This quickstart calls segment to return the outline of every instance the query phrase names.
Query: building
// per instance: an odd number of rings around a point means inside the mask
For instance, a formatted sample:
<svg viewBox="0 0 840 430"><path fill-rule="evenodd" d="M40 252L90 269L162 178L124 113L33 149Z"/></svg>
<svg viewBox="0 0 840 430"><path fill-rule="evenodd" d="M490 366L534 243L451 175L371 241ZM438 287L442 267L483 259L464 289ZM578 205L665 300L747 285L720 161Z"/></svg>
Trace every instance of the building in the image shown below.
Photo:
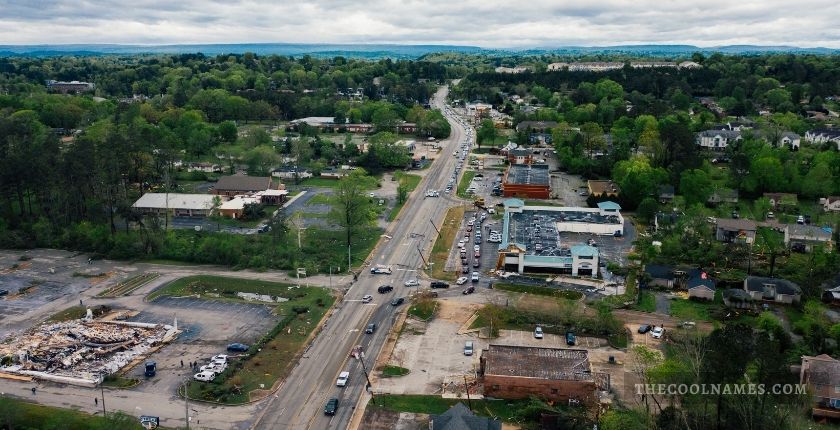
<svg viewBox="0 0 840 430"><path fill-rule="evenodd" d="M678 212L672 212L668 213L664 212L657 212L654 218L654 227L655 231L658 231L666 229L672 229L677 226L679 220L682 214Z"/></svg>
<svg viewBox="0 0 840 430"><path fill-rule="evenodd" d="M722 150L736 141L742 140L741 132L736 130L707 130L697 133L695 142L699 147L715 150Z"/></svg>
<svg viewBox="0 0 840 430"><path fill-rule="evenodd" d="M744 219L735 219L719 218L716 222L716 232L715 237L717 241L732 243L745 243L750 244L754 242L757 229L757 225L755 221Z"/></svg>
<svg viewBox="0 0 840 430"><path fill-rule="evenodd" d="M281 184L279 189L264 190L252 194L251 197L257 198L261 204L268 205L281 205L287 200L288 192L283 184Z"/></svg>
<svg viewBox="0 0 840 430"><path fill-rule="evenodd" d="M351 124L347 123L342 127L346 132L351 133L357 133L361 134L370 133L373 129L373 124Z"/></svg>
<svg viewBox="0 0 840 430"><path fill-rule="evenodd" d="M675 188L671 185L660 185L658 188L658 198L661 204L665 204L669 203L674 200L675 194Z"/></svg>
<svg viewBox="0 0 840 430"><path fill-rule="evenodd" d="M731 308L742 309L756 309L755 301L748 291L741 289L734 289L725 289L722 294L724 305Z"/></svg>
<svg viewBox="0 0 840 430"><path fill-rule="evenodd" d="M494 72L499 73L516 74L523 73L529 71L528 67L522 66L517 66L513 67L496 67Z"/></svg>
<svg viewBox="0 0 840 430"><path fill-rule="evenodd" d="M820 203L823 207L823 210L827 212L836 212L840 211L840 196L831 196L820 199Z"/></svg>
<svg viewBox="0 0 840 430"><path fill-rule="evenodd" d="M828 227L819 227L810 225L790 224L785 226L784 233L784 242L791 250L803 252L811 252L815 246L821 246L831 250L832 246L832 230Z"/></svg>
<svg viewBox="0 0 840 430"><path fill-rule="evenodd" d="M291 166L284 166L273 170L271 174L273 177L290 180L305 179L313 177L313 173L304 168Z"/></svg>
<svg viewBox="0 0 840 430"><path fill-rule="evenodd" d="M796 194L788 193L764 193L763 196L767 198L772 206L774 210L790 210L795 209L798 205L798 197Z"/></svg>
<svg viewBox="0 0 840 430"><path fill-rule="evenodd" d="M508 168L502 180L502 188L504 197L523 197L539 199L546 199L550 198L550 177L547 165L511 164Z"/></svg>
<svg viewBox="0 0 840 430"><path fill-rule="evenodd" d="M395 126L395 131L399 134L413 134L417 132L418 128L416 123L403 122Z"/></svg>
<svg viewBox="0 0 840 430"><path fill-rule="evenodd" d="M532 152L522 148L517 148L506 151L508 161L512 164L531 164L533 161L533 157Z"/></svg>
<svg viewBox="0 0 840 430"><path fill-rule="evenodd" d="M172 216L183 217L206 217L211 215L214 205L214 200L217 196L206 194L155 193L146 193L139 198L132 206L132 208L144 215L163 215L167 213Z"/></svg>
<svg viewBox="0 0 840 430"><path fill-rule="evenodd" d="M86 82L72 81L67 82L63 81L47 80L46 83L47 89L52 92L58 92L64 94L69 93L76 94L95 90L95 84Z"/></svg>
<svg viewBox="0 0 840 430"><path fill-rule="evenodd" d="M798 303L801 298L801 288L796 284L790 281L783 279L752 276L748 276L744 281L744 290L755 300L763 300L787 304Z"/></svg>
<svg viewBox="0 0 840 430"><path fill-rule="evenodd" d="M801 137L797 133L789 132L784 132L781 137L779 141L779 145L783 147L788 147L791 149L798 150L800 146L801 142Z"/></svg>
<svg viewBox="0 0 840 430"><path fill-rule="evenodd" d="M273 184L272 177L265 177L238 175L221 176L211 191L214 194L231 198L238 195L251 194L261 191L275 189L279 188Z"/></svg>
<svg viewBox="0 0 840 430"><path fill-rule="evenodd" d="M651 264L645 264L644 275L640 283L645 288L658 287L670 289L674 287L676 278L674 270L671 266Z"/></svg>
<svg viewBox="0 0 840 430"><path fill-rule="evenodd" d="M247 205L260 204L260 200L255 197L241 196L237 196L232 199L225 202L219 207L219 211L220 215L230 218L235 219L241 218L244 214L244 210Z"/></svg>
<svg viewBox="0 0 840 430"><path fill-rule="evenodd" d="M686 282L686 290L687 288L689 298L695 298L713 301L715 297L715 293L716 289L714 280L710 278L706 272L698 269L695 269L688 272L688 278Z"/></svg>
<svg viewBox="0 0 840 430"><path fill-rule="evenodd" d="M824 290L821 296L823 302L829 304L833 306L840 306L840 285L835 287Z"/></svg>
<svg viewBox="0 0 840 430"><path fill-rule="evenodd" d="M813 396L811 403L812 418L825 418L836 419L840 418L840 362L828 355L823 354L818 356L802 356L800 372L800 384L806 385Z"/></svg>
<svg viewBox="0 0 840 430"><path fill-rule="evenodd" d="M531 144L539 143L552 144L552 136L551 131L559 125L556 121L523 121L516 125L516 132L524 132L528 133L528 139Z"/></svg>
<svg viewBox="0 0 840 430"><path fill-rule="evenodd" d="M739 195L737 190L725 188L721 188L714 190L707 200L707 203L710 205L715 206L722 203L738 203L739 199Z"/></svg>
<svg viewBox="0 0 840 430"><path fill-rule="evenodd" d="M491 344L481 354L479 371L484 387L484 396L506 399L524 399L532 396L550 401L565 402L572 400L591 405L597 401L596 391L609 389L609 381L607 375L593 372L589 363L587 350L504 345Z"/></svg>
<svg viewBox="0 0 840 430"><path fill-rule="evenodd" d="M701 64L691 61L683 61L678 64L677 67L681 69L692 69L701 68L702 66Z"/></svg>
<svg viewBox="0 0 840 430"><path fill-rule="evenodd" d="M587 183L588 193L595 197L616 197L620 194L620 190L617 184L610 180L589 180Z"/></svg>
<svg viewBox="0 0 840 430"><path fill-rule="evenodd" d="M840 129L814 129L806 132L805 139L812 144L819 144L832 143L836 145L839 151L840 149Z"/></svg>
<svg viewBox="0 0 840 430"><path fill-rule="evenodd" d="M460 401L444 413L439 415L430 415L429 420L429 430L501 430L501 422L490 418L477 416Z"/></svg>
<svg viewBox="0 0 840 430"><path fill-rule="evenodd" d="M504 201L505 209L502 230L502 242L498 245L499 257L497 261L497 269L522 273L527 271L540 272L567 273L576 276L584 276L597 277L600 256L597 248L572 242L567 243L562 241L561 234L565 232L584 233L599 235L621 236L624 231L624 220L620 213L620 206L612 202L601 202L598 209L574 207L526 206L522 200L513 198Z"/></svg>

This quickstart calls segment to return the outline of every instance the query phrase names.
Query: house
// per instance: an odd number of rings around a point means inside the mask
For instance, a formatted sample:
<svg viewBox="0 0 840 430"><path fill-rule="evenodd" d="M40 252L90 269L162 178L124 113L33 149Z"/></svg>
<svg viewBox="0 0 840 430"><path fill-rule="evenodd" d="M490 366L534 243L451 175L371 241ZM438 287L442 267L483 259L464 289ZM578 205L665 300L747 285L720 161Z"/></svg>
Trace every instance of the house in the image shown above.
<svg viewBox="0 0 840 430"><path fill-rule="evenodd" d="M77 94L84 92L95 90L95 84L86 82L72 81L67 82L65 81L47 80L46 83L47 89L52 92L58 92L62 94L72 93Z"/></svg>
<svg viewBox="0 0 840 430"><path fill-rule="evenodd" d="M530 143L539 143L552 144L552 139L551 130L557 127L558 123L555 121L523 121L516 125L516 132L524 132L528 133L528 139Z"/></svg>
<svg viewBox="0 0 840 430"><path fill-rule="evenodd" d="M274 185L271 177L236 175L221 176L210 193L227 197L234 197L237 195L250 194L261 191L279 188Z"/></svg>
<svg viewBox="0 0 840 430"><path fill-rule="evenodd" d="M285 185L280 184L280 189L263 190L252 194L251 197L257 198L261 204L268 205L279 205L283 204L286 200L288 195L288 190L285 189Z"/></svg>
<svg viewBox="0 0 840 430"><path fill-rule="evenodd" d="M784 132L781 137L779 143L780 147L788 147L794 150L798 150L800 146L801 138L797 133L789 132Z"/></svg>
<svg viewBox="0 0 840 430"><path fill-rule="evenodd" d="M548 165L540 164L533 165L529 164L511 164L506 171L502 180L502 188L504 197L524 197L538 199L546 199L550 198L550 178ZM510 152L518 151L517 149Z"/></svg>
<svg viewBox="0 0 840 430"><path fill-rule="evenodd" d="M738 203L739 199L739 195L737 190L725 188L721 188L719 189L715 189L708 199L707 198L707 203L713 206L723 203Z"/></svg>
<svg viewBox="0 0 840 430"><path fill-rule="evenodd" d="M617 184L610 180L588 180L587 183L588 193L593 196L598 197L606 196L609 197L617 197L620 192L620 190Z"/></svg>
<svg viewBox="0 0 840 430"><path fill-rule="evenodd" d="M479 368L479 374L484 386L484 396L506 399L524 399L535 397L550 401L563 402L574 400L587 404L596 403L596 390L609 390L609 380L607 375L593 372L590 365L587 350L490 344L487 349L482 350Z"/></svg>
<svg viewBox="0 0 840 430"><path fill-rule="evenodd" d="M802 356L800 372L800 384L807 386L809 391L813 396L811 402L811 412L813 418L826 418L835 419L840 418L840 362L828 355L823 354L816 356Z"/></svg>
<svg viewBox="0 0 840 430"><path fill-rule="evenodd" d="M674 270L671 266L651 264L646 264L642 281L642 287L649 288L653 287L674 288L675 278Z"/></svg>
<svg viewBox="0 0 840 430"><path fill-rule="evenodd" d="M398 134L413 134L417 132L418 128L416 123L403 122L403 123L396 125L395 130Z"/></svg>
<svg viewBox="0 0 840 430"><path fill-rule="evenodd" d="M713 301L715 297L715 284L714 280L710 278L706 272L698 269L695 269L688 272L688 278L686 282L686 290L687 288L689 298L698 298Z"/></svg>
<svg viewBox="0 0 840 430"><path fill-rule="evenodd" d="M823 207L824 211L829 212L836 212L840 211L840 196L831 196L820 199L820 203Z"/></svg>
<svg viewBox="0 0 840 430"><path fill-rule="evenodd" d="M735 219L719 218L716 222L716 230L715 237L717 241L732 243L745 243L750 244L754 242L757 229L757 225L755 221L744 219Z"/></svg>
<svg viewBox="0 0 840 430"><path fill-rule="evenodd" d="M336 179L340 179L348 174L348 170L341 170L333 168L328 169L321 170L320 176L321 178Z"/></svg>
<svg viewBox="0 0 840 430"><path fill-rule="evenodd" d="M791 210L795 209L798 205L798 197L796 194L788 193L764 193L763 196L767 198L772 206L774 210Z"/></svg>
<svg viewBox="0 0 840 430"><path fill-rule="evenodd" d="M835 306L840 306L840 286L835 287L824 290L821 297L823 302Z"/></svg>
<svg viewBox="0 0 840 430"><path fill-rule="evenodd" d="M819 227L811 225L790 224L785 226L784 233L784 242L786 246L795 251L811 252L815 246L822 246L829 249L832 247L832 230L828 227Z"/></svg>
<svg viewBox="0 0 840 430"><path fill-rule="evenodd" d="M722 150L734 142L742 140L741 132L736 130L707 130L697 133L695 143L702 148L717 150Z"/></svg>
<svg viewBox="0 0 840 430"><path fill-rule="evenodd" d="M814 129L806 132L805 137L806 140L813 144L817 144L832 143L836 145L839 151L840 149L840 129Z"/></svg>
<svg viewBox="0 0 840 430"><path fill-rule="evenodd" d="M305 179L313 177L313 174L308 170L304 168L291 166L283 166L272 171L272 177L277 177L277 178L294 180L297 179Z"/></svg>
<svg viewBox="0 0 840 430"><path fill-rule="evenodd" d="M507 157L508 161L512 164L532 164L533 160L532 152L522 148L518 148L507 151Z"/></svg>
<svg viewBox="0 0 840 430"><path fill-rule="evenodd" d="M660 185L658 188L658 196L660 203L664 204L668 203L672 201L675 195L675 188L671 185Z"/></svg>
<svg viewBox="0 0 840 430"><path fill-rule="evenodd" d="M756 309L755 301L751 295L746 291L742 289L725 289L722 294L724 305L731 308L742 309Z"/></svg>
<svg viewBox="0 0 840 430"><path fill-rule="evenodd" d="M661 229L671 229L677 226L679 219L683 214L676 212L665 213L667 212L656 212L654 219L654 227L655 231L659 231Z"/></svg>
<svg viewBox="0 0 840 430"><path fill-rule="evenodd" d="M241 196L237 196L232 199L223 203L219 208L219 212L222 216L234 219L240 218L243 216L245 207L252 204L260 204L260 200L255 197Z"/></svg>
<svg viewBox="0 0 840 430"><path fill-rule="evenodd" d="M702 66L701 64L691 61L684 61L679 63L677 66L680 69L692 69L701 68Z"/></svg>
<svg viewBox="0 0 840 430"><path fill-rule="evenodd" d="M754 300L763 300L786 304L797 303L801 300L801 288L796 284L790 281L784 279L753 276L748 276L744 281L744 290L749 293Z"/></svg>
<svg viewBox="0 0 840 430"><path fill-rule="evenodd" d="M216 196L207 194L154 193L146 193L139 198L131 207L143 215L163 215L167 213L172 216L183 217L206 217L210 215L213 209Z"/></svg>
<svg viewBox="0 0 840 430"><path fill-rule="evenodd" d="M490 418L477 416L460 401L444 413L439 415L430 415L429 420L429 430L501 430L501 422Z"/></svg>
<svg viewBox="0 0 840 430"><path fill-rule="evenodd" d="M517 66L513 67L496 67L495 70L496 73L501 73L516 74L525 72L529 70L527 67L523 66Z"/></svg>

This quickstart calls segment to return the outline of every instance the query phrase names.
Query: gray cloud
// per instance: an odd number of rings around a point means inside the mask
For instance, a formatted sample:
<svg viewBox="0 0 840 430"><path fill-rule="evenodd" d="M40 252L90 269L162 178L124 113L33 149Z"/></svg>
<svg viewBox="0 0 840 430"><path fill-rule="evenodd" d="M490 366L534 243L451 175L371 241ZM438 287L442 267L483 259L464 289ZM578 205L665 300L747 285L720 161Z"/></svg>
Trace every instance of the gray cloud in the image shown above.
<svg viewBox="0 0 840 430"><path fill-rule="evenodd" d="M641 43L714 45L739 44L818 46L840 48L840 28L836 25L840 12L835 0L747 0L736 2L728 0L607 0L592 2L561 0L319 0L300 1L246 0L237 1L167 0L134 0L130 2L114 0L0 0L0 44L81 43L137 43L141 44L188 43L284 42L313 43L423 43L466 44L487 47L512 47L582 45L611 45Z"/></svg>

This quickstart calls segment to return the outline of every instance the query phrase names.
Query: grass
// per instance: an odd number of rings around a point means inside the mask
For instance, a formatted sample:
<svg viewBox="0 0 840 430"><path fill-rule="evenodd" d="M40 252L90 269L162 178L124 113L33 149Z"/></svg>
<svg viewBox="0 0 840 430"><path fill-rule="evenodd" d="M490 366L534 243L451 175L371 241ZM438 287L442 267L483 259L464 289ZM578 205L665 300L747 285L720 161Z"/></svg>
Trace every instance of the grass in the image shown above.
<svg viewBox="0 0 840 430"><path fill-rule="evenodd" d="M427 414L442 414L454 405L460 402L467 403L466 398L460 399L447 399L434 395L389 395L377 395L375 406L394 411ZM480 400L472 399L472 411L481 416L492 417L508 422L516 421L517 412L529 404L531 400L490 400L484 399Z"/></svg>
<svg viewBox="0 0 840 430"><path fill-rule="evenodd" d="M383 378L384 377L397 377L404 376L410 373L409 369L397 366L390 365L386 365L381 368Z"/></svg>
<svg viewBox="0 0 840 430"><path fill-rule="evenodd" d="M130 378L126 378L121 376L115 375L109 375L105 377L103 385L107 387L118 388L123 389L127 388L131 388L139 384L140 381L138 379Z"/></svg>
<svg viewBox="0 0 840 430"><path fill-rule="evenodd" d="M670 312L672 316L681 320L692 321L712 321L713 319L710 312L711 312L720 307L720 305L716 303L705 303L692 300L673 300L670 305Z"/></svg>
<svg viewBox="0 0 840 430"><path fill-rule="evenodd" d="M640 294L640 298L638 303L633 306L633 309L640 311L652 313L656 311L655 296L653 293L646 291L642 291Z"/></svg>
<svg viewBox="0 0 840 430"><path fill-rule="evenodd" d="M159 273L153 272L137 275L129 279L107 289L99 293L96 297L112 297L125 296L160 276Z"/></svg>
<svg viewBox="0 0 840 430"><path fill-rule="evenodd" d="M276 381L284 379L291 371L295 364L298 353L332 304L334 300L327 289L310 287L296 287L284 284L253 280L208 276L193 276L179 279L155 292L155 297L162 295L184 295L188 293L198 293L219 292L219 300L244 301L235 297L235 292L249 292L284 297L290 300L278 304L274 310L281 320L275 327L251 348L246 358L231 361L227 370L212 382L191 382L188 389L190 397L225 404L240 404L249 400L251 390L270 389Z"/></svg>
<svg viewBox="0 0 840 430"><path fill-rule="evenodd" d="M333 200L331 196L327 194L317 194L311 198L306 202L305 206L318 205L328 205L332 204Z"/></svg>
<svg viewBox="0 0 840 430"><path fill-rule="evenodd" d="M298 186L314 187L327 188L333 188L338 186L339 180L335 179L316 177L308 178L301 181ZM377 182L372 180L365 189L373 189L377 188Z"/></svg>
<svg viewBox="0 0 840 430"><path fill-rule="evenodd" d="M405 186L409 194L415 190L422 178L421 176L406 173L401 171L396 171L394 174L394 178L399 181L400 185ZM398 201L392 209L388 217L388 221L393 221L397 217L408 198L408 194L405 201L400 202Z"/></svg>
<svg viewBox="0 0 840 430"><path fill-rule="evenodd" d="M476 173L475 171L469 170L465 171L458 185L457 192L458 197L466 199L471 197L466 195L466 190L474 177Z"/></svg>
<svg viewBox="0 0 840 430"><path fill-rule="evenodd" d="M497 283L492 286L495 289L520 293L561 298L571 300L578 300L583 297L583 294L577 291L571 290L564 290L556 288L536 286L532 285L521 285L506 283Z"/></svg>
<svg viewBox="0 0 840 430"><path fill-rule="evenodd" d="M442 225L439 227L440 233L433 247L430 259L433 264L431 278L453 281L457 278L458 274L455 272L445 272L445 266L455 238L459 230L461 220L463 219L465 210L463 206L458 206L449 209Z"/></svg>
<svg viewBox="0 0 840 430"><path fill-rule="evenodd" d="M142 430L137 418L120 413L113 414L109 413L107 418L91 415L85 413L67 409L44 406L3 396L5 397L0 397L0 415L4 428L58 429L69 430L112 429Z"/></svg>
<svg viewBox="0 0 840 430"><path fill-rule="evenodd" d="M73 306L50 316L46 321L51 323L56 322L61 322L73 320L80 319L85 316L86 308L82 306Z"/></svg>
<svg viewBox="0 0 840 430"><path fill-rule="evenodd" d="M424 321L429 321L433 317L435 312L437 308L437 303L435 300L427 299L424 299L412 304L409 309L408 313L413 316Z"/></svg>

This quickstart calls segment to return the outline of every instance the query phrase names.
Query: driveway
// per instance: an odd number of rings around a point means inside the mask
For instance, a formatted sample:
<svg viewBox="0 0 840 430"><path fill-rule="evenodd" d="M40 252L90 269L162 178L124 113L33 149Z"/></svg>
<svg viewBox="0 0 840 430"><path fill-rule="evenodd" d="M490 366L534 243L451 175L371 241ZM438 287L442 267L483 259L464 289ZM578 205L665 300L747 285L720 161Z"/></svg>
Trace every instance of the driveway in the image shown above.
<svg viewBox="0 0 840 430"><path fill-rule="evenodd" d="M667 294L656 292L658 293L654 293L655 299L656 313L666 315L670 315L670 300Z"/></svg>

